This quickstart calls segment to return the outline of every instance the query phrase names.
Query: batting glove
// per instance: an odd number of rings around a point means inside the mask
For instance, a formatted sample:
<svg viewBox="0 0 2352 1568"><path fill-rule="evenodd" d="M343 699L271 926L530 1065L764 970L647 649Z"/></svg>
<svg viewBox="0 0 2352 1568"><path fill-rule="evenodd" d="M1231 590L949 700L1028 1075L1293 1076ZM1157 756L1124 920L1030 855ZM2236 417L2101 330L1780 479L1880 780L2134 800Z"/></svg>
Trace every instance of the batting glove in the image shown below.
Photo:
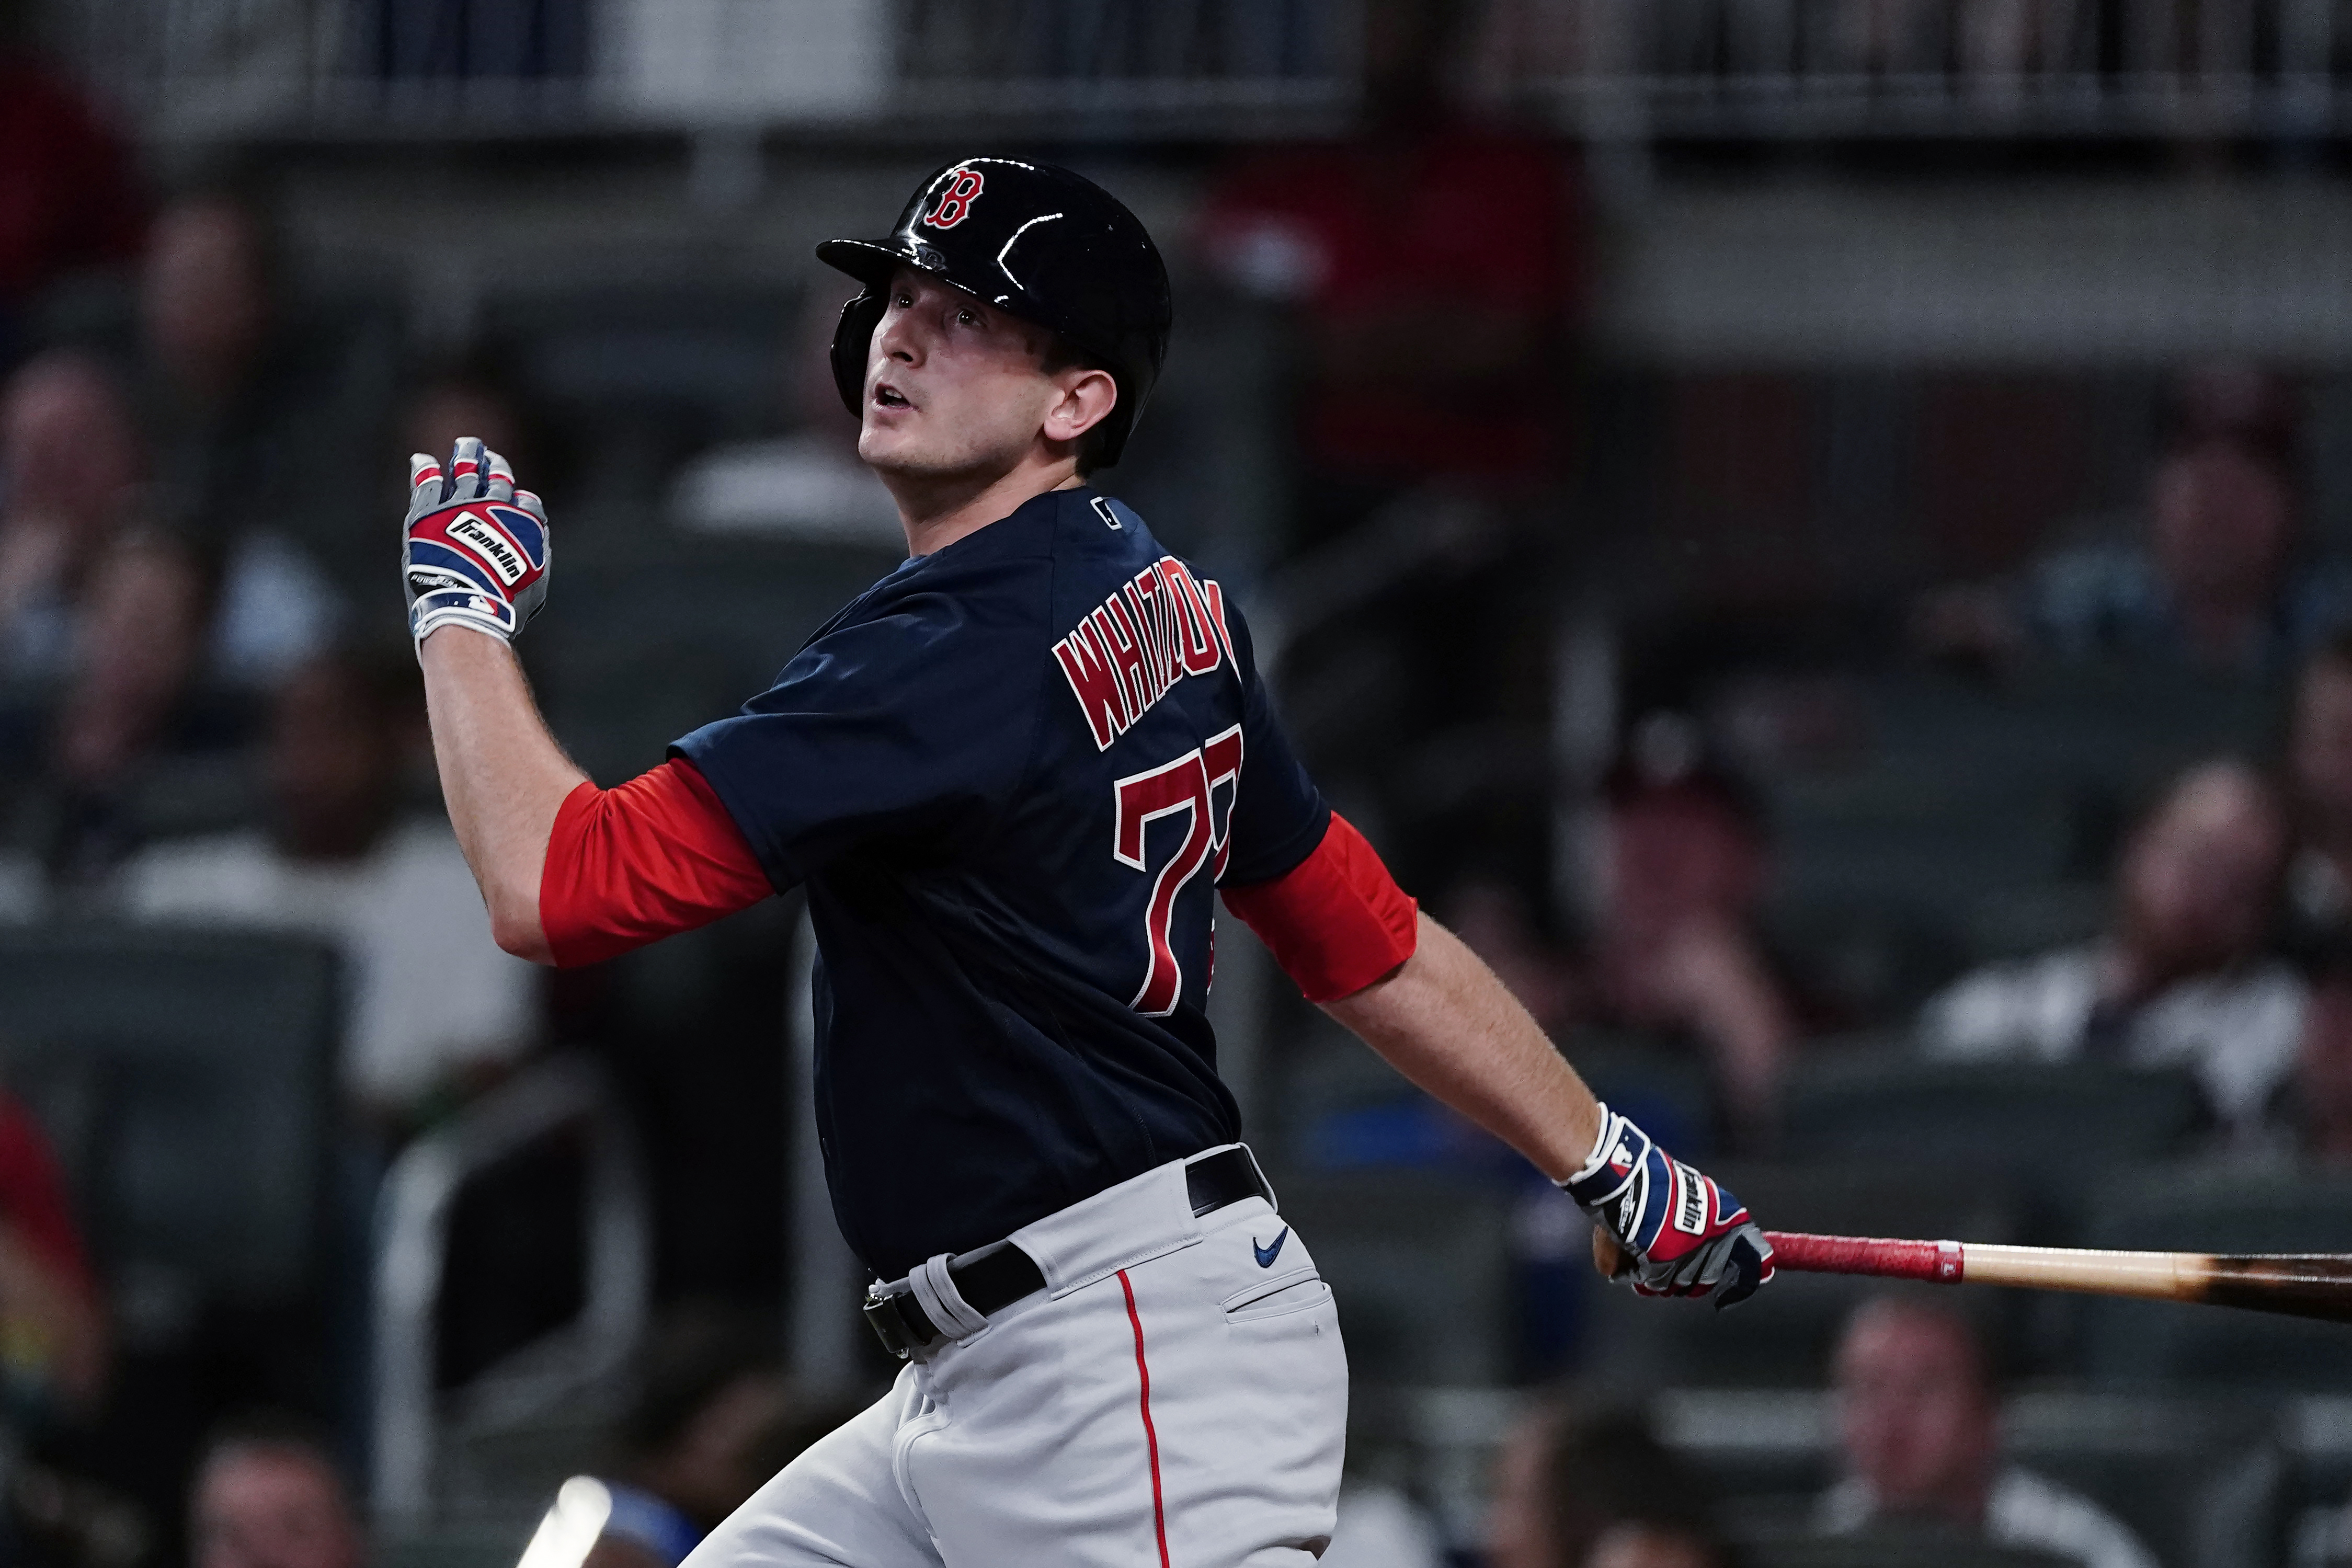
<svg viewBox="0 0 2352 1568"><path fill-rule="evenodd" d="M1559 1184L1615 1243L1626 1264L1612 1276L1629 1279L1639 1294L1656 1296L1713 1297L1718 1309L1738 1303L1774 1276L1773 1250L1742 1203L1706 1176L1670 1156L1633 1123L1601 1105L1601 1131L1583 1168Z"/></svg>
<svg viewBox="0 0 2352 1568"><path fill-rule="evenodd" d="M543 505L535 494L515 489L513 473L504 459L470 436L457 442L446 467L430 455L414 455L410 460L412 497L404 531L403 565L413 636L417 643L443 625L462 625L509 643L544 603L551 556Z"/></svg>

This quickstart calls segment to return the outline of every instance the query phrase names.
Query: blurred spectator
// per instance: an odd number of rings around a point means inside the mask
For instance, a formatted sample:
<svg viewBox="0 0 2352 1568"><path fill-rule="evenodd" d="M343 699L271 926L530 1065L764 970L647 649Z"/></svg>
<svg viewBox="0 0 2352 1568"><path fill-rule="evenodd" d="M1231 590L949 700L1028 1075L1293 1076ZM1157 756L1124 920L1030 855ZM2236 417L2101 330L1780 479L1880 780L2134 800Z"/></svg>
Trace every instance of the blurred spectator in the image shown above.
<svg viewBox="0 0 2352 1568"><path fill-rule="evenodd" d="M2305 662L2296 686L2286 758L2298 843L2288 878L2288 902L2296 946L2306 948L2329 945L2352 935L2352 632L2334 637Z"/></svg>
<svg viewBox="0 0 2352 1568"><path fill-rule="evenodd" d="M226 1427L208 1442L195 1468L190 1506L192 1568L362 1568L369 1552L345 1485L320 1437L297 1417L258 1415Z"/></svg>
<svg viewBox="0 0 2352 1568"><path fill-rule="evenodd" d="M72 661L77 620L100 559L127 513L143 474L143 455L128 402L103 364L89 354L57 350L30 361L13 375L0 399L0 675L47 683L63 678Z"/></svg>
<svg viewBox="0 0 2352 1568"><path fill-rule="evenodd" d="M2286 1151L2327 1167L2352 1167L2352 950L2337 947L2324 955L2315 966L2293 1077L2276 1092L2267 1109L2272 1130Z"/></svg>
<svg viewBox="0 0 2352 1568"><path fill-rule="evenodd" d="M715 534L758 534L904 548L898 515L889 494L856 455L860 422L845 410L831 373L829 352L842 302L831 290L813 287L806 300L787 372L793 431L782 437L719 447L688 462L677 477L668 504L671 516L681 528Z"/></svg>
<svg viewBox="0 0 2352 1568"><path fill-rule="evenodd" d="M204 573L179 541L149 528L124 534L106 549L94 570L75 632L73 669L58 708L36 836L53 884L65 889L86 889L113 872L134 847L141 831L131 797L142 777L160 756L222 738L207 729L211 716L189 701L203 646L206 597Z"/></svg>
<svg viewBox="0 0 2352 1568"><path fill-rule="evenodd" d="M1769 870L1769 846L1760 806L1734 779L1705 762L1691 726L1669 716L1654 716L1640 726L1608 789L1607 852L1601 920L1592 950L1593 1020L1608 1028L1696 1044L1706 1056L1730 1133L1753 1139L1769 1124L1782 1072L1797 1033L1797 1006L1754 935L1753 921Z"/></svg>
<svg viewBox="0 0 2352 1568"><path fill-rule="evenodd" d="M787 1385L767 1339L731 1312L697 1307L675 1314L652 1338L640 1357L631 1402L622 1418L605 1479L577 1478L564 1487L531 1549L551 1564L583 1561L592 1568L673 1568L716 1526L806 1448L859 1413L866 1399L803 1398ZM593 1540L573 1525L585 1500Z"/></svg>
<svg viewBox="0 0 2352 1568"><path fill-rule="evenodd" d="M1815 1523L1827 1533L1844 1534L1881 1525L1929 1524L1979 1532L1991 1544L2043 1551L2093 1568L2156 1568L2156 1560L2123 1524L2086 1498L1999 1458L1998 1400L1982 1347L1965 1320L1939 1307L1908 1299L1880 1298L1866 1303L1850 1319L1834 1354L1832 1375L1845 1476L1819 1500Z"/></svg>
<svg viewBox="0 0 2352 1568"><path fill-rule="evenodd" d="M1298 443L1308 472L1301 476L1301 544L1313 545L1341 533L1398 492L1435 478L1521 487L1558 474L1570 378L1563 351L1581 298L1569 166L1558 146L1534 137L1466 124L1446 100L1446 76L1472 8L1429 0L1383 0L1368 7L1365 36L1366 131L1354 141L1255 154L1227 172L1208 195L1199 239L1211 266L1243 293L1301 306L1306 335Z"/></svg>
<svg viewBox="0 0 2352 1568"><path fill-rule="evenodd" d="M240 418L258 413L247 400L271 396L273 338L278 325L278 262L265 220L249 197L226 190L203 190L181 195L158 214L148 238L141 285L142 344L161 382L156 391L171 401L166 417L200 434L226 433Z"/></svg>
<svg viewBox="0 0 2352 1568"><path fill-rule="evenodd" d="M1620 1412L1579 1416L1549 1402L1530 1412L1515 1427L1497 1457L1486 1557L1492 1568L1727 1568L1729 1555L1712 1516L1709 1491L1638 1417Z"/></svg>
<svg viewBox="0 0 2352 1568"><path fill-rule="evenodd" d="M1626 1521L1611 1526L1587 1553L1581 1568L1727 1568L1728 1559L1724 1549L1708 1538L1686 1529L1639 1521Z"/></svg>
<svg viewBox="0 0 2352 1568"><path fill-rule="evenodd" d="M94 1415L106 1383L109 1336L105 1318L66 1196L64 1178L46 1136L21 1103L0 1092L0 1424L21 1433L59 1417L76 1421Z"/></svg>
<svg viewBox="0 0 2352 1568"><path fill-rule="evenodd" d="M467 1090L510 1061L532 1041L537 971L497 949L471 874L445 820L403 814L404 775L420 735L422 700L415 668L404 647L373 660L346 653L320 657L287 682L275 696L263 758L271 809L263 829L148 848L123 869L122 905L136 918L205 922L311 933L339 943L350 968L344 1086L359 1103L399 1123L430 1115L440 1097Z"/></svg>
<svg viewBox="0 0 2352 1568"><path fill-rule="evenodd" d="M0 39L0 337L8 332L8 320L39 287L70 268L126 262L136 253L143 209L127 148L100 119L82 91L10 37ZM12 16L5 30L17 30Z"/></svg>
<svg viewBox="0 0 2352 1568"><path fill-rule="evenodd" d="M622 1420L612 1474L606 1480L612 1512L586 1562L597 1568L671 1568L776 1471L772 1448L793 1413L791 1398L773 1353L759 1335L726 1314L697 1313L674 1319L646 1347L631 1405Z"/></svg>
<svg viewBox="0 0 2352 1568"><path fill-rule="evenodd" d="M2293 1067L2304 1019L2305 988L2290 969L2263 954L2273 928L2288 847L2284 809L2269 782L2244 763L2224 760L2200 765L2178 779L2128 841L2118 870L2111 929L2097 942L2026 960L1996 964L1964 977L1926 1007L1921 1039L1928 1052L1953 1059L2111 1060L2139 1066L2180 1066L2193 1071L2225 1127L2240 1136L2251 1130Z"/></svg>
<svg viewBox="0 0 2352 1568"><path fill-rule="evenodd" d="M333 427L341 404L329 369L287 322L279 261L267 219L253 200L234 192L201 191L167 204L151 228L141 286L142 345L148 372L146 413L155 450L162 516L221 584L213 662L230 679L266 681L281 676L329 640L341 612L310 553L317 540L348 538L363 525L356 514L375 492L351 480L346 434Z"/></svg>
<svg viewBox="0 0 2352 1568"><path fill-rule="evenodd" d="M2284 382L2254 371L2215 367L2185 378L2177 391L2164 451L2149 479L2144 536L2136 540L2080 546L2049 554L2011 588L1962 590L1934 595L1923 608L1919 633L1934 652L2004 662L2024 653L2165 660L2227 670L2276 672L2289 666L2352 619L2352 573L2305 554L2296 453L2297 409Z"/></svg>

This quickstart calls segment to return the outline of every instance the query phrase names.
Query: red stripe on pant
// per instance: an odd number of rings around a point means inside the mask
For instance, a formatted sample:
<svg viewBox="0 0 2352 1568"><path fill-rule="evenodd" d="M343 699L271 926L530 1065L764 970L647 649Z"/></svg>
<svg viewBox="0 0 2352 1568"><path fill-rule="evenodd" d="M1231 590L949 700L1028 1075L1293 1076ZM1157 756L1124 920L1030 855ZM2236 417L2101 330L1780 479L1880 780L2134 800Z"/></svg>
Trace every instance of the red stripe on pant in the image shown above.
<svg viewBox="0 0 2352 1568"><path fill-rule="evenodd" d="M1124 1269L1118 1274L1134 1337L1139 1383L1141 1419L1147 1441L1151 1483L1155 1531L1160 1568L1171 1568L1165 1527L1163 1493L1156 1435L1150 1409L1150 1381L1145 1353L1144 1337L1132 1286Z"/></svg>

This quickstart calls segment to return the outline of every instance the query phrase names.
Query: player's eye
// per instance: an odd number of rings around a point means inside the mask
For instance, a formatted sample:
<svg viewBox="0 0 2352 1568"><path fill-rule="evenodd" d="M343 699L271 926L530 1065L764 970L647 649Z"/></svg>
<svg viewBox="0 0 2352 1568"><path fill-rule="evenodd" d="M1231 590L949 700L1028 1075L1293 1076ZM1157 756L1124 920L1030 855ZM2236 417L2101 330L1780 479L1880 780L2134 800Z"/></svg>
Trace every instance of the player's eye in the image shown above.
<svg viewBox="0 0 2352 1568"><path fill-rule="evenodd" d="M902 308L910 308L913 304L911 294L906 291L900 291L894 296L892 302L896 307Z"/></svg>
<svg viewBox="0 0 2352 1568"><path fill-rule="evenodd" d="M967 326L976 326L980 323L977 315L969 308L959 308L956 318L958 324Z"/></svg>

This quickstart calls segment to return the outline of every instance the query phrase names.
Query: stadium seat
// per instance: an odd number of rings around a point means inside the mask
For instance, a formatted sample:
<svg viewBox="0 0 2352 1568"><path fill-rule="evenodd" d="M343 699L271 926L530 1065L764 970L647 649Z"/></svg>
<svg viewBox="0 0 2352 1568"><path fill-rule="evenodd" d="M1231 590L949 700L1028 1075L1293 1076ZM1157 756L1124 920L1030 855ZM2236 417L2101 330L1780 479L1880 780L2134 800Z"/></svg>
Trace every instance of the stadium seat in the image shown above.
<svg viewBox="0 0 2352 1568"><path fill-rule="evenodd" d="M1678 1156L1697 1160L1712 1155L1715 1132L1708 1070L1697 1051L1666 1051L1611 1038L1580 1035L1568 1043L1566 1052L1582 1078L1599 1099L1636 1122Z"/></svg>
<svg viewBox="0 0 2352 1568"><path fill-rule="evenodd" d="M2131 1527L2168 1568L2225 1568L2268 1560L2276 1527L2283 1469L2273 1430L2273 1412L2259 1402L2230 1396L2122 1396L2093 1392L2036 1391L2012 1396L2003 1409L2004 1452L2014 1461L2087 1495Z"/></svg>
<svg viewBox="0 0 2352 1568"><path fill-rule="evenodd" d="M1833 1418L1828 1396L1815 1389L1685 1387L1659 1392L1648 1403L1658 1438L1705 1480L1729 1527L1767 1534L1804 1533L1817 1498L1837 1478Z"/></svg>
<svg viewBox="0 0 2352 1568"><path fill-rule="evenodd" d="M2084 1372L2103 1386L2127 1388L2171 1382L2221 1388L2304 1394L2352 1394L2352 1333L2345 1326L2226 1308L2084 1296L2077 1304L2078 1343ZM2352 1252L2352 1178L2214 1169L2186 1173L2153 1172L2120 1176L2095 1193L2081 1239L2084 1245L2108 1248L2228 1252Z"/></svg>
<svg viewBox="0 0 2352 1568"><path fill-rule="evenodd" d="M2277 1528L2282 1469L2270 1411L2252 1400L2033 1390L2009 1397L2002 1411L2003 1458L2092 1498L2134 1530L2167 1568L2222 1568L2270 1560ZM1688 1387L1659 1396L1652 1407L1661 1438L1711 1484L1731 1522L1766 1538L1802 1533L1814 1502L1838 1469L1832 1405L1823 1393Z"/></svg>
<svg viewBox="0 0 2352 1568"><path fill-rule="evenodd" d="M1873 1021L1908 1019L1927 998L1963 971L1969 958L1948 915L1933 900L1885 896L1775 901L1760 914L1768 949L1790 965L1806 995L1843 1017Z"/></svg>
<svg viewBox="0 0 2352 1568"><path fill-rule="evenodd" d="M338 1026L336 957L326 946L295 937L93 927L0 932L0 1036L9 1086L29 1104L56 1143L97 1258L111 1277L194 1297L187 1305L274 1306L297 1299L319 1281L334 1099L333 1068Z"/></svg>
<svg viewBox="0 0 2352 1568"><path fill-rule="evenodd" d="M1282 1220L1294 1223L1311 1248L1319 1270L1337 1293L1352 1377L1369 1383L1486 1385L1502 1381L1507 1345L1507 1197L1491 1183L1436 1172L1368 1169L1330 1176L1275 1172Z"/></svg>
<svg viewBox="0 0 2352 1568"><path fill-rule="evenodd" d="M679 256L641 253L631 258L631 276L581 277L499 291L483 301L478 340L497 345L532 403L561 422L565 453L579 459L558 524L572 540L642 531L666 477L679 460L717 442L765 434L784 420L789 392L787 369L797 329L798 289L771 279L718 277Z"/></svg>
<svg viewBox="0 0 2352 1568"><path fill-rule="evenodd" d="M635 541L626 552L592 551L565 560L560 588L562 613L543 616L524 643L555 732L592 775L608 786L659 762L668 740L727 714L765 688L810 633L898 562L888 552L852 548L664 537Z"/></svg>
<svg viewBox="0 0 2352 1568"><path fill-rule="evenodd" d="M2179 1152L2204 1124L2207 1113L2197 1086L2187 1072L2141 1071L2099 1063L1953 1063L1876 1052L1802 1062L1790 1073L1784 1102L1784 1153L1790 1158L2012 1167L2032 1165L2063 1148L2070 1163L2146 1160Z"/></svg>
<svg viewBox="0 0 2352 1568"><path fill-rule="evenodd" d="M1748 1538L1738 1542L1739 1559L1746 1568L2081 1568L2077 1560L2036 1552L1995 1546L1938 1533L1874 1534L1842 1537L1765 1535Z"/></svg>
<svg viewBox="0 0 2352 1568"><path fill-rule="evenodd" d="M799 290L788 285L700 277L602 283L504 292L484 302L482 336L488 340L511 344L532 391L557 403L610 409L664 402L694 407L719 434L742 434L773 421L782 411L787 361L798 308Z"/></svg>
<svg viewBox="0 0 2352 1568"><path fill-rule="evenodd" d="M2286 1401L2280 1425L2287 1467L2282 1518L2282 1532L2294 1563L2342 1562L2352 1542L2352 1396L2322 1395Z"/></svg>
<svg viewBox="0 0 2352 1568"><path fill-rule="evenodd" d="M2270 744L2275 697L2258 683L2169 665L2137 668L2084 664L2039 669L1997 684L1916 667L1859 678L1852 698L1871 739L1865 756L1838 756L1834 768L1767 767L1761 779L1779 840L1777 903L1900 901L1935 910L1963 934L1978 958L2010 956L2085 937L2104 911L2104 883L2130 812L2189 762L2223 751L2259 752Z"/></svg>

